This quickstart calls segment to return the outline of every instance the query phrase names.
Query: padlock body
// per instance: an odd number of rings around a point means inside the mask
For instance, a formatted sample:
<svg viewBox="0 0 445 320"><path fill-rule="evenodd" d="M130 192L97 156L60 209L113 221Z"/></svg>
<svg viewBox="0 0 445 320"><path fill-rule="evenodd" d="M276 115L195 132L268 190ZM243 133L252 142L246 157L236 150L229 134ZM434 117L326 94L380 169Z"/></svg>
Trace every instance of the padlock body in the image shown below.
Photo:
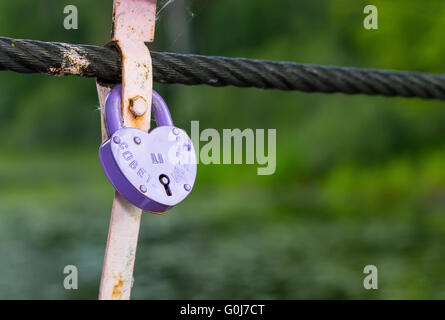
<svg viewBox="0 0 445 320"><path fill-rule="evenodd" d="M197 164L195 151L191 140L184 131L173 126L160 126L148 133L136 128L123 128L118 130L107 140L101 146L99 150L100 161L106 175L116 190L130 202L141 209L157 213L162 213L184 200L192 189L196 178Z"/></svg>

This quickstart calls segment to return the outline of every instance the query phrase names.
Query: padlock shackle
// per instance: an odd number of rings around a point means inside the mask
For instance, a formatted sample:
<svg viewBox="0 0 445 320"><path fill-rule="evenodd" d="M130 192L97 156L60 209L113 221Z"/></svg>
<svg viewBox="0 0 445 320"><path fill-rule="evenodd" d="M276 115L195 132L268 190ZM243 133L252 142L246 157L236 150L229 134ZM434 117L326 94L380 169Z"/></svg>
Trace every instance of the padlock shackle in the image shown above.
<svg viewBox="0 0 445 320"><path fill-rule="evenodd" d="M118 84L111 90L106 99L105 108L105 116L106 126L108 137L110 137L118 130L123 128L123 121L121 108L122 92L122 85ZM163 99L157 92L153 90L152 93L152 110L156 123L158 127L163 126L174 126L170 112L166 103Z"/></svg>
<svg viewBox="0 0 445 320"><path fill-rule="evenodd" d="M174 126L173 121L168 107L165 101L156 91L152 90L152 112L155 119L158 127L163 126Z"/></svg>
<svg viewBox="0 0 445 320"><path fill-rule="evenodd" d="M111 90L106 99L104 113L108 137L110 137L117 131L123 128L123 120L121 112L122 87L122 85L118 84Z"/></svg>

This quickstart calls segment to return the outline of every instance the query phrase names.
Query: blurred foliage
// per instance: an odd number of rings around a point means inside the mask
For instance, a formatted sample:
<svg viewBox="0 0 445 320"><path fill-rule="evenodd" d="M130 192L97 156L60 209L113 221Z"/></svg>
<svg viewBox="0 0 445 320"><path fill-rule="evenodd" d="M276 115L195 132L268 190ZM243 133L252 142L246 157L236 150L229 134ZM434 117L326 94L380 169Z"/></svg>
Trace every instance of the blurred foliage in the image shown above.
<svg viewBox="0 0 445 320"><path fill-rule="evenodd" d="M199 165L196 188L187 200L165 216L144 215L135 269L134 298L318 298L355 299L444 298L445 282L442 275L445 245L445 152L444 148L445 110L443 102L358 96L310 94L250 89L170 86L156 84L155 88L165 96L177 125L189 129L191 120L200 120L200 128L277 128L277 170L274 176L256 176L256 166ZM17 74L1 72L0 108L0 231L0 299L48 298L95 299L97 295L113 193L101 170L97 156L100 137L98 105L94 80ZM179 30L190 30L189 50L194 53L296 61L306 63L344 65L444 73L445 3L441 0L417 1L390 0L242 1L176 0L159 14L154 50L187 52L178 42L184 35L173 30L170 17L176 9L183 17ZM0 28L2 36L100 45L108 42L111 16L111 1L16 0L0 2ZM63 267L69 264L78 265L80 278L79 291L63 290ZM378 5L379 13L379 31L366 31L363 27L363 7L368 4ZM363 290L363 266L374 263L379 269L379 291ZM64 30L63 7L72 3L79 8L79 30Z"/></svg>

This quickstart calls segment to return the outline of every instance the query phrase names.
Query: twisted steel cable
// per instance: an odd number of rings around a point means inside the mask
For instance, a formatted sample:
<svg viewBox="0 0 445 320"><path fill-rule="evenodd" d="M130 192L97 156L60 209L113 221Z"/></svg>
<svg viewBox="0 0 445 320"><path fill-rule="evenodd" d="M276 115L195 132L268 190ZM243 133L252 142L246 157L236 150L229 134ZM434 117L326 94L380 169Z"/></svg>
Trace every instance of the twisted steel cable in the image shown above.
<svg viewBox="0 0 445 320"><path fill-rule="evenodd" d="M159 83L193 85L204 84L217 87L230 85L238 87L254 87L264 89L297 90L307 92L337 93L411 97L430 99L445 99L445 75L413 72L365 69L346 67L325 66L240 58L217 57L160 52L152 52L154 80ZM121 81L121 58L118 52L110 48L87 45L79 45L31 40L23 40L0 37L0 70L8 70L21 73L44 73L57 76L74 75L85 77L95 77L104 82L116 83Z"/></svg>

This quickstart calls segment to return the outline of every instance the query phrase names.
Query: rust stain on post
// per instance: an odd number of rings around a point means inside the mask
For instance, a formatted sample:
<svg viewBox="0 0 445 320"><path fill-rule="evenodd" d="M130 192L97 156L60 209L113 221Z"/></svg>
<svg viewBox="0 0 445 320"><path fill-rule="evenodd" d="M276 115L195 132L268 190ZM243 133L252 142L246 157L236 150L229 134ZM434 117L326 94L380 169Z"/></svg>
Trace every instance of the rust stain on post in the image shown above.
<svg viewBox="0 0 445 320"><path fill-rule="evenodd" d="M117 280L116 284L113 286L112 297L113 300L121 300L122 298L123 293L124 281L122 278L122 274L119 274L119 278Z"/></svg>

